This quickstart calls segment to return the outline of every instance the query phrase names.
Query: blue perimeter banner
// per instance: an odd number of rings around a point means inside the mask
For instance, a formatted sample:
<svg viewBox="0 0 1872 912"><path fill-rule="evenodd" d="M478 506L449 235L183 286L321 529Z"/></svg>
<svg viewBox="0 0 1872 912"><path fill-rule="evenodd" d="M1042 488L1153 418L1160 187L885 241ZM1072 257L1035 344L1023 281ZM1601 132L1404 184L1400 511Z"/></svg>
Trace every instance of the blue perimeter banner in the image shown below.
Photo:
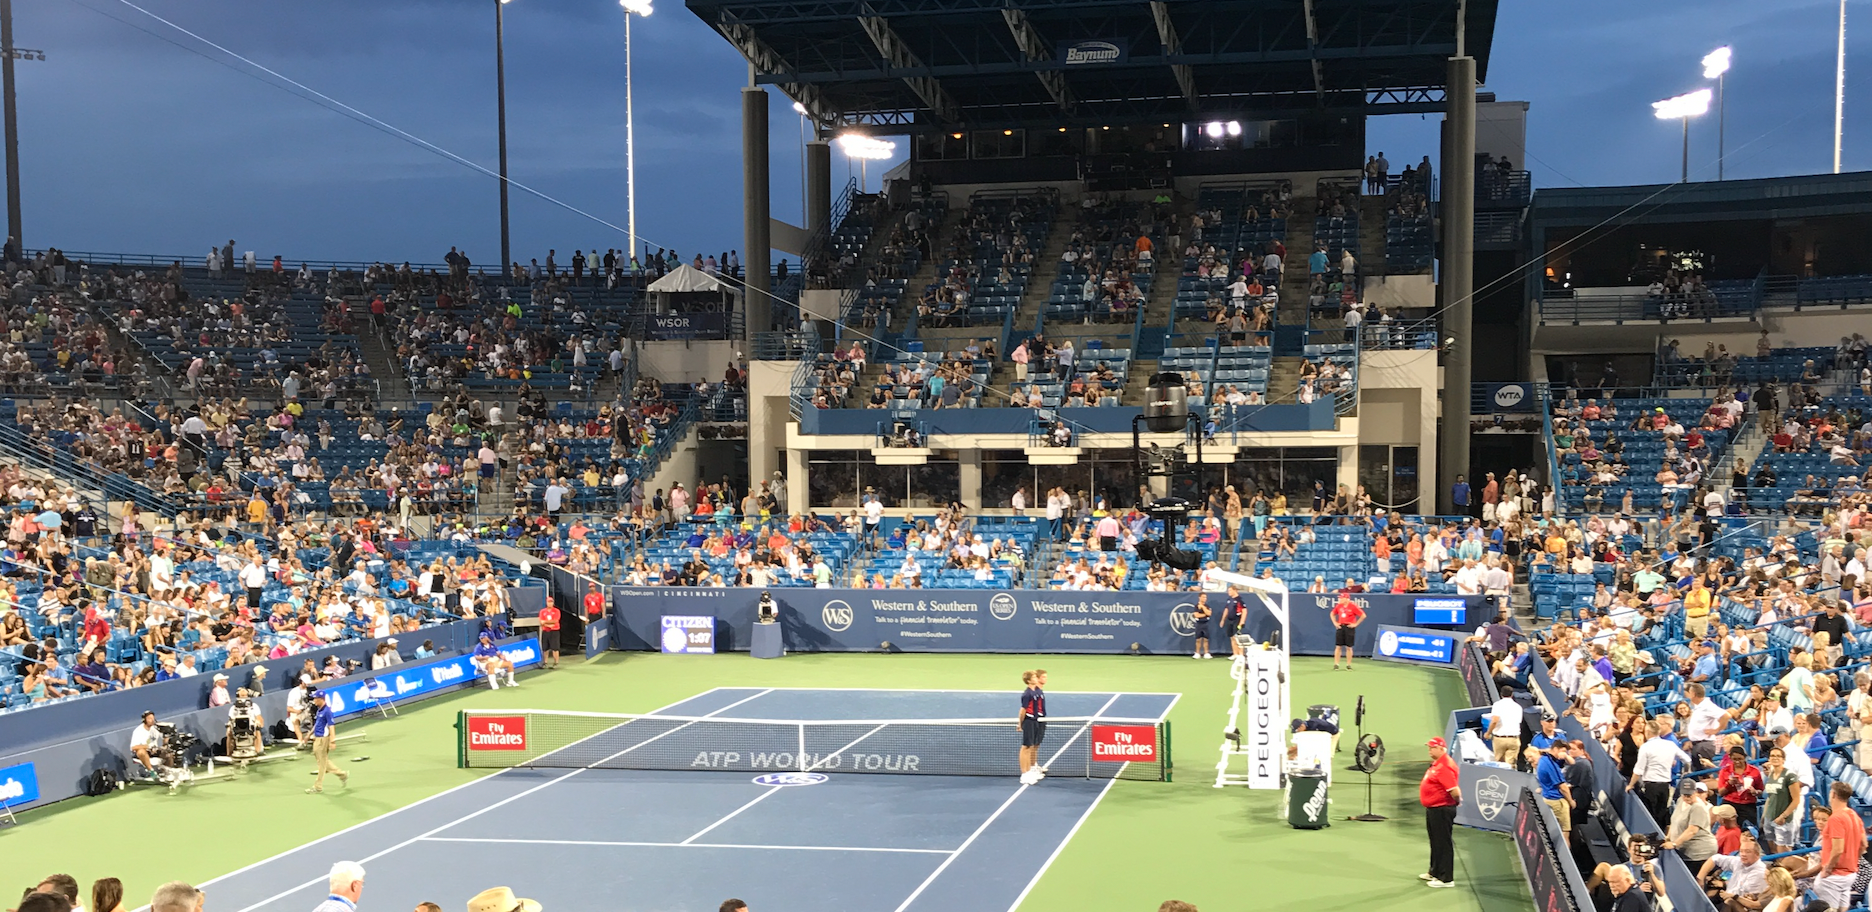
<svg viewBox="0 0 1872 912"><path fill-rule="evenodd" d="M1380 625L1378 629L1377 644L1370 657L1377 659L1448 666L1454 661L1461 634L1449 632Z"/></svg>
<svg viewBox="0 0 1872 912"><path fill-rule="evenodd" d="M485 676L475 667L471 653L424 663L408 663L373 673L364 673L332 686L322 689L335 716L342 718L369 710L384 702L413 698L443 688L464 684ZM518 669L538 664L541 658L537 639L529 637L497 647Z"/></svg>
<svg viewBox="0 0 1872 912"><path fill-rule="evenodd" d="M1191 592L889 589L867 590L780 588L770 590L779 611L785 648L790 652L837 651L1131 653L1188 654L1198 633L1193 610L1198 593ZM761 590L749 588L613 587L614 649L655 651L661 648L663 615L714 616L717 652L749 648ZM1289 598L1293 652L1304 655L1331 655L1334 632L1328 615L1335 596L1295 593ZM1364 655L1376 648L1381 625L1409 626L1415 596L1384 593L1354 596L1369 617L1358 629L1355 649ZM1246 633L1266 642L1277 625L1258 599L1249 595ZM1213 619L1203 632L1211 638L1211 649L1227 650ZM1209 605L1219 619L1226 594L1210 593ZM1485 596L1468 596L1472 612L1487 609Z"/></svg>
<svg viewBox="0 0 1872 912"><path fill-rule="evenodd" d="M35 768L33 763L28 762L0 769L0 806L8 807L21 806L36 802L41 797Z"/></svg>

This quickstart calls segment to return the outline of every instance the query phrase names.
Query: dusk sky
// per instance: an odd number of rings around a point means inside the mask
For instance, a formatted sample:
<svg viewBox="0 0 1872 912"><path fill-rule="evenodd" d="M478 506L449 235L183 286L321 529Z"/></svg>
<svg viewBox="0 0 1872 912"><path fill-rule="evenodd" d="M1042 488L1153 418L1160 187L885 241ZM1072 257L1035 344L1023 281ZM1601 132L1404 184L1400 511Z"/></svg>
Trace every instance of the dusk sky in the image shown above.
<svg viewBox="0 0 1872 912"><path fill-rule="evenodd" d="M499 260L496 181L346 116L117 0L48 0L15 6L17 46L45 50L48 59L17 64L27 245L198 257L230 237L264 257L438 261L451 244L463 247L478 264ZM1503 2L1485 91L1530 104L1527 166L1539 187L1661 182L1678 177L1680 131L1651 117L1650 101L1700 87L1700 57L1723 43L1736 48L1728 87L1728 178L1814 173L1830 170L1837 4L1830 2L1514 2ZM245 3L228 0L136 0L139 5L217 44L491 170L496 162L492 3L433 0L323 0L317 4ZM740 247L739 88L747 77L743 58L675 0L661 0L654 16L633 22L639 233L649 243L689 253ZM513 179L621 226L625 223L623 22L616 0L514 0L505 8L510 172ZM511 198L515 258L626 246L624 234L516 189ZM1856 3L1850 20L1844 169L1872 168L1872 4ZM773 91L773 215L799 220L798 122L788 98ZM1435 152L1437 116L1373 118L1368 146L1400 164ZM1716 117L1692 125L1692 180L1715 178ZM845 181L845 159L834 151L834 183ZM890 163L871 163L871 185Z"/></svg>

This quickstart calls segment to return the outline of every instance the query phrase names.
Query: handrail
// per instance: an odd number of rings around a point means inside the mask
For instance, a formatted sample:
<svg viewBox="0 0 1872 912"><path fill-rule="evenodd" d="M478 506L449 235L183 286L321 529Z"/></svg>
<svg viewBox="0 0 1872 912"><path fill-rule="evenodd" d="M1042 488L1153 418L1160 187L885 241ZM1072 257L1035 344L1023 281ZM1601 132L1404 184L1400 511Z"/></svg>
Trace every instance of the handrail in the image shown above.
<svg viewBox="0 0 1872 912"><path fill-rule="evenodd" d="M1739 299L1734 294L1719 295L1712 292L1703 300L1686 304L1689 313L1681 315L1666 315L1663 308L1668 299L1637 291L1630 294L1581 296L1544 293L1537 300L1543 325L1589 322L1670 324L1688 322L1693 323L1736 318L1759 319L1761 287L1759 283L1750 286L1749 291Z"/></svg>
<svg viewBox="0 0 1872 912"><path fill-rule="evenodd" d="M15 427L0 424L0 453L10 454L24 463L35 465L76 485L95 489L107 500L123 500L133 502L140 508L156 512L166 517L173 517L178 513L174 504L151 489L124 476L105 474L92 465L80 461L69 452L28 436Z"/></svg>
<svg viewBox="0 0 1872 912"><path fill-rule="evenodd" d="M1547 444L1544 448L1547 462L1549 487L1554 491L1554 516L1563 518L1566 514L1566 498L1559 471L1559 461L1556 447L1552 443L1554 436L1552 418L1553 406L1550 386L1546 384L1535 384L1535 391L1542 423L1542 433Z"/></svg>

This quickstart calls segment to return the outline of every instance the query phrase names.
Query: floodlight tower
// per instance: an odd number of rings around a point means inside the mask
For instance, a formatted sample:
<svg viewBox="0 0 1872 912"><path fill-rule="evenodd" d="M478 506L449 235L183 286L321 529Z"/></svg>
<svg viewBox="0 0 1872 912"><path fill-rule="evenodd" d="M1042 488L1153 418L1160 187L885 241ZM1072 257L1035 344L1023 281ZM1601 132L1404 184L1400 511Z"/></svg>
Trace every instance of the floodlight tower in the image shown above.
<svg viewBox="0 0 1872 912"><path fill-rule="evenodd" d="M1690 118L1706 114L1709 108L1712 96L1711 90L1705 88L1653 103L1654 115L1659 119L1681 119L1683 132L1683 144L1681 181L1688 183L1688 158L1689 150L1688 127Z"/></svg>

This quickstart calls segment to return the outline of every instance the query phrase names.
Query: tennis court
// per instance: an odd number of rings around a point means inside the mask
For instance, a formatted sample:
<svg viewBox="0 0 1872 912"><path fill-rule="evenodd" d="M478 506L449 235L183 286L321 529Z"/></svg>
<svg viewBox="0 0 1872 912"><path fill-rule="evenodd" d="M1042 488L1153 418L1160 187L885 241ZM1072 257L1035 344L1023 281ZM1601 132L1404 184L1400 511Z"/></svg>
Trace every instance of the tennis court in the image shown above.
<svg viewBox="0 0 1872 912"><path fill-rule="evenodd" d="M209 889L212 907L223 912L309 907L324 895L323 872L338 858L361 860L367 868L371 906L391 909L510 881L549 908L615 907L710 912L728 895L759 896L761 912L999 910L1014 908L1129 764L1091 760L1089 719L1139 725L1164 720L1178 696L1166 693L1051 693L1052 725L1040 755L1054 773L1034 787L1017 782L1013 693L977 691L718 688L659 709L653 718L543 713L528 720L529 748L509 760L557 766L504 770L221 877Z"/></svg>

